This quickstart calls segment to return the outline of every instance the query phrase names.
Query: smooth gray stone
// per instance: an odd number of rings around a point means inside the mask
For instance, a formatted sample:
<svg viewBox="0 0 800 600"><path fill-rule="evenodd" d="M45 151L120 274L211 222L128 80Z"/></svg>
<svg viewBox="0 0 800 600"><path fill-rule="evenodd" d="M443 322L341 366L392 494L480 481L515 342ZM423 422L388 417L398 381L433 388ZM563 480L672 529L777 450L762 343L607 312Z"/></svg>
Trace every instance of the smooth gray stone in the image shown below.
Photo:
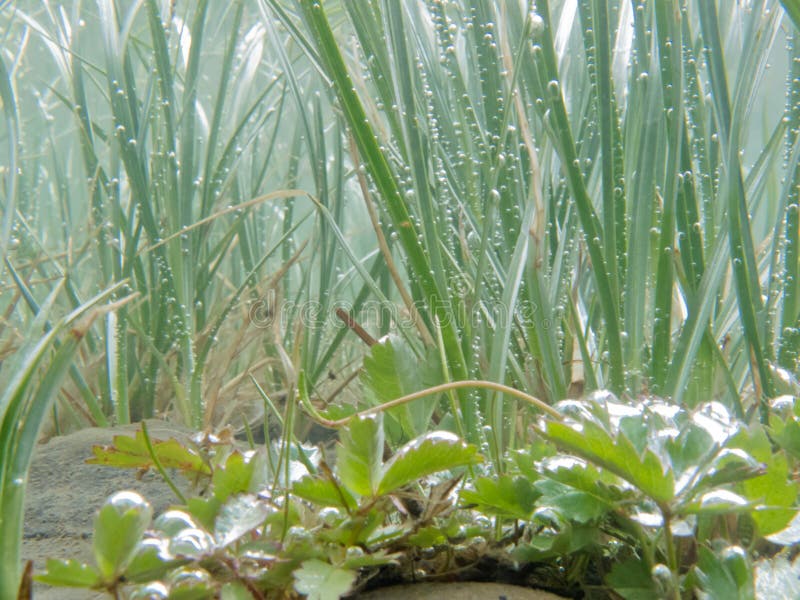
<svg viewBox="0 0 800 600"><path fill-rule="evenodd" d="M68 435L54 438L36 448L28 479L26 494L22 556L24 561L33 560L35 572L42 572L48 558L74 559L93 564L91 538L95 514L109 496L119 491L130 490L138 492L153 505L154 514L158 514L179 501L157 472L151 471L138 478L135 470L88 464L84 461L93 456L92 447L96 445L110 445L116 435L132 435L142 427L137 424L107 429L87 428ZM85 590L72 590L35 584L33 598L47 600L71 600L111 597L107 595L93 595ZM154 420L147 423L151 438L162 440L174 437L180 441L187 441L191 434L170 424ZM174 481L188 491L186 479L176 474Z"/></svg>

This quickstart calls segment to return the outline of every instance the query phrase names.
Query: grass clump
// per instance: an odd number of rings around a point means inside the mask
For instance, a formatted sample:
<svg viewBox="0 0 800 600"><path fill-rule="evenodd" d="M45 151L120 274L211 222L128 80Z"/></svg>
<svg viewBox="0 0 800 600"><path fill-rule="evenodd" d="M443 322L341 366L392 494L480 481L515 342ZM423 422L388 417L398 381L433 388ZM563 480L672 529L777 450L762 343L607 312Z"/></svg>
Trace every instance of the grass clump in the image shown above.
<svg viewBox="0 0 800 600"><path fill-rule="evenodd" d="M577 575L562 591L605 585L626 597L724 589L746 597L755 587L756 559L797 543L783 532L796 512L794 425L800 336L798 225L798 107L797 12L789 2L722 3L685 1L365 2L251 0L228 3L101 2L67 8L29 2L5 8L0 77L4 124L3 280L1 357L23 350L25 340L48 339L59 378L37 371L52 396L14 387L37 408L28 425L34 438L47 414L54 428L123 423L165 414L197 429L261 421L267 436L282 431L278 462L283 465L313 424L358 423L352 414L382 414L380 445L395 450L435 429L454 432L487 461L470 465L459 488L461 510L478 510L493 520L482 536L525 561L568 561ZM356 493L343 512L371 514L387 490L361 490L363 473L350 482L336 468L305 465L320 487ZM76 311L94 306L81 349L55 338ZM355 568L320 550L301 558L343 582ZM368 522L381 529L403 520L388 509ZM544 514L559 491L576 500ZM107 589L127 565L97 575ZM7 382L18 367L5 359L0 372ZM280 487L288 505L293 485L286 476ZM543 422L532 405L554 407ZM383 547L366 533L361 546Z"/></svg>

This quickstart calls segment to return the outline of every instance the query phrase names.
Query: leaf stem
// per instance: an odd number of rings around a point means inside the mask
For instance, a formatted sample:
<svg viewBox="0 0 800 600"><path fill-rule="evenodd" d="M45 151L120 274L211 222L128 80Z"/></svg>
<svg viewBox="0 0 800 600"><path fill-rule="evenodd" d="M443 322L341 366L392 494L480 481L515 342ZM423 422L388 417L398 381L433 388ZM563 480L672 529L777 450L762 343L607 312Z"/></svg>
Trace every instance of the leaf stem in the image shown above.
<svg viewBox="0 0 800 600"><path fill-rule="evenodd" d="M301 401L312 418L325 427L338 428L346 425L353 419L380 413L384 411L431 395L456 389L473 388L487 389L507 394L522 400L528 403L557 420L562 421L562 415L553 408L538 398L506 385L494 382L482 380L461 380L442 384L424 389L359 412L344 418L336 420L331 420L323 417L311 403L306 394L300 392Z"/></svg>
<svg viewBox="0 0 800 600"><path fill-rule="evenodd" d="M667 558L668 564L672 577L671 595L673 600L680 600L680 589L678 567L678 559L671 526L671 512L667 506L660 506L664 523L664 533L666 545Z"/></svg>
<svg viewBox="0 0 800 600"><path fill-rule="evenodd" d="M145 445L152 461L161 476L182 504L186 504L188 501L169 475L161 463L154 449L148 430L147 423L143 420L141 423L141 429Z"/></svg>

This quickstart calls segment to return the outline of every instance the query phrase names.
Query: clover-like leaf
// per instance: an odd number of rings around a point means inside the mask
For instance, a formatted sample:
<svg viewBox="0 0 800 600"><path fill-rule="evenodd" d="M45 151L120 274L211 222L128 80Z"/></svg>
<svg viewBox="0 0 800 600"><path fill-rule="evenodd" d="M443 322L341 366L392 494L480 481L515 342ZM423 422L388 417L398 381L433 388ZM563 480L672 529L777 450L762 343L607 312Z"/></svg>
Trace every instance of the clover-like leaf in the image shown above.
<svg viewBox="0 0 800 600"><path fill-rule="evenodd" d="M94 556L101 575L105 581L110 581L122 573L133 555L152 519L153 511L151 505L137 493L129 491L122 491L111 496L102 507L95 519L93 544Z"/></svg>
<svg viewBox="0 0 800 600"><path fill-rule="evenodd" d="M534 508L536 499L541 495L527 478L504 475L497 478L482 477L474 481L474 489L466 489L461 492L461 499L465 502L476 505L481 512L507 518L525 520L529 518Z"/></svg>
<svg viewBox="0 0 800 600"><path fill-rule="evenodd" d="M469 445L450 432L434 431L422 435L403 446L385 465L378 489L379 496L388 493L433 473L482 462L482 457L478 454L475 446Z"/></svg>
<svg viewBox="0 0 800 600"><path fill-rule="evenodd" d="M337 454L338 461L336 466L339 477L345 487L362 496L370 496L376 493L381 474L382 460L384 443L383 420L381 414L367 417L360 417L353 420L340 436L340 444Z"/></svg>
<svg viewBox="0 0 800 600"><path fill-rule="evenodd" d="M727 600L731 598L737 598L743 600L752 600L755 596L755 591L752 570L745 551L741 548L733 546L722 549L717 555L707 547L701 546L699 550L699 557L695 572L705 597L711 600Z"/></svg>
<svg viewBox="0 0 800 600"><path fill-rule="evenodd" d="M93 567L87 564L71 559L67 560L52 559L48 559L46 563L46 569L44 573L35 576L35 580L52 586L86 588L93 588L100 584L100 576L97 570Z"/></svg>
<svg viewBox="0 0 800 600"><path fill-rule="evenodd" d="M295 580L294 587L297 592L306 596L310 600L337 600L351 589L356 576L355 571L338 568L326 562L316 559L311 559L303 562L300 568L294 571L293 575Z"/></svg>
<svg viewBox="0 0 800 600"><path fill-rule="evenodd" d="M587 420L579 424L572 425L560 422L548 421L544 434L558 446L604 468L629 482L642 492L658 502L669 502L674 497L674 478L671 470L665 469L657 455L647 448L641 456L629 440L621 433L614 437L593 421Z"/></svg>
<svg viewBox="0 0 800 600"><path fill-rule="evenodd" d="M228 500L221 510L216 520L214 533L217 544L222 547L227 546L261 525L269 514L275 510L252 494L240 494Z"/></svg>
<svg viewBox="0 0 800 600"><path fill-rule="evenodd" d="M344 508L348 510L353 510L356 506L355 500L346 488L329 479L323 479L319 477L305 476L294 484L292 490L295 495L317 505Z"/></svg>
<svg viewBox="0 0 800 600"><path fill-rule="evenodd" d="M626 600L652 600L659 597L657 585L643 560L627 560L615 564L606 578L606 582L611 586L616 593Z"/></svg>

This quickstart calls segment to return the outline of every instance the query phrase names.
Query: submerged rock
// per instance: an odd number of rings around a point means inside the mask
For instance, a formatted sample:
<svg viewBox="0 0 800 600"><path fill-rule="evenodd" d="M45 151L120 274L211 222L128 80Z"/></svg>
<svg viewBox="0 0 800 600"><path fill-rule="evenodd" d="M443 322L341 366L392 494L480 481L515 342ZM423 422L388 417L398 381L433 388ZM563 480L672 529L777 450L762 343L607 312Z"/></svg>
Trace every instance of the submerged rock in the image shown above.
<svg viewBox="0 0 800 600"><path fill-rule="evenodd" d="M179 501L157 472L151 471L140 475L134 470L85 463L92 455L92 446L111 444L115 435L132 435L141 427L135 424L116 428L87 428L62 437L56 437L36 448L29 475L26 496L22 556L24 561L33 560L35 571L42 571L48 558L70 558L86 562L93 562L91 536L95 514L110 495L122 490L134 490L141 494L151 503L156 515ZM152 439L168 439L173 437L183 442L188 441L191 433L161 421L148 421L148 430ZM88 598L86 591L42 586L36 584L34 598L46 600ZM188 483L180 476L176 476L174 481L188 491ZM108 595L97 595L99 599Z"/></svg>

